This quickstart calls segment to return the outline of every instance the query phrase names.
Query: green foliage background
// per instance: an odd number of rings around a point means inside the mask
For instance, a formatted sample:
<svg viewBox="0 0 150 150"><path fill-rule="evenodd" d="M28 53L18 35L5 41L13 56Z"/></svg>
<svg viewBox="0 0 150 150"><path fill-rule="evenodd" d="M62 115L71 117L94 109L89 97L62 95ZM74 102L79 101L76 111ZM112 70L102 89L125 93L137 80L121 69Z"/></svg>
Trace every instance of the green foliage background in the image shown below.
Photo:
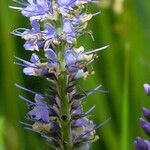
<svg viewBox="0 0 150 150"><path fill-rule="evenodd" d="M95 87L99 84L102 84L104 89L108 90L109 94L97 93L89 97L86 105L86 109L96 103L96 108L92 113L94 121L98 124L111 116L111 121L96 132L100 135L100 140L95 143L92 147L93 150L133 150L134 148L133 142L136 136L139 135L146 138L139 124L138 118L142 115L141 109L143 105L150 109L150 101L143 90L143 84L146 82L150 83L150 0L102 0L99 6L89 5L88 9L93 12L98 11L102 11L102 14L94 18L89 25L89 29L93 30L95 41L93 42L88 35L82 36L78 43L84 45L87 49L96 48L109 44L109 48L99 53L99 59L94 63L95 75L90 77L85 81L81 81L84 89L90 89ZM18 27L29 27L29 22L16 11L8 8L9 5L13 5L12 0L0 0L0 150L46 150L50 149L49 145L42 138L35 134L25 131L19 123L19 120L24 121L24 117L27 111L26 105L17 96L23 91L21 91L14 87L14 83L18 83L31 89L40 91L44 89L45 84L44 80L24 76L20 67L13 65L14 55L17 56L28 59L31 53L25 51L22 46L24 42L20 38L9 36L9 32Z"/></svg>

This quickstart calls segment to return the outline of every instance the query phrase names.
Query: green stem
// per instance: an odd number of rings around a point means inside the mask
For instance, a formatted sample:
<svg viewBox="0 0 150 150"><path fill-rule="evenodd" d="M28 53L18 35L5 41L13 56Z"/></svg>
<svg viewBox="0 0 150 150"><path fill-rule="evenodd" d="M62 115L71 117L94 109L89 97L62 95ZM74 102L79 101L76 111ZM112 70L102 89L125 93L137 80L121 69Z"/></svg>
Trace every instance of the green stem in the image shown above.
<svg viewBox="0 0 150 150"><path fill-rule="evenodd" d="M59 95L61 107L60 109L61 119L60 121L61 127L62 138L63 150L73 150L72 136L71 131L71 121L70 106L69 99L68 95L66 91L67 81L67 74L65 70L64 52L65 45L66 44L62 43L57 46L58 52L58 56L60 64L60 68L61 72L59 76L58 77L57 86L57 90ZM61 15L57 14L56 14L58 18L56 22L56 27L58 35L62 33L63 23L62 19L63 20Z"/></svg>
<svg viewBox="0 0 150 150"><path fill-rule="evenodd" d="M61 73L63 74L59 75L57 85L58 90L61 102L61 120L62 136L64 150L71 150L72 148L72 144L71 127L71 123L70 119L71 121L70 108L69 99L67 94L65 90L67 88L65 88L67 83L66 82L66 73Z"/></svg>
<svg viewBox="0 0 150 150"><path fill-rule="evenodd" d="M64 53L64 45L62 44L58 46L59 51L58 55L61 67L61 72L59 76L58 75L57 88L57 92L58 90L61 106L60 110L61 116L61 121L60 121L62 133L63 149L66 150L72 150L72 143L71 126L71 121L70 106L69 99L68 95L66 91L67 81L67 74L65 70Z"/></svg>
<svg viewBox="0 0 150 150"><path fill-rule="evenodd" d="M122 129L121 144L121 150L126 150L128 149L129 131L129 64L130 66L129 62L130 56L129 47L128 43L126 43L125 50L125 66L124 73L125 71L124 80L124 89L123 94L122 115Z"/></svg>
<svg viewBox="0 0 150 150"><path fill-rule="evenodd" d="M125 2L125 7L126 11L124 13L124 37L126 41L125 46L125 52L124 57L125 55L124 59L125 63L124 70L124 83L123 96L122 113L122 127L121 144L121 150L125 150L129 149L129 112L130 114L129 109L129 90L130 74L130 38L131 34L130 36L131 30L130 32L130 27L129 12L126 7L127 6Z"/></svg>

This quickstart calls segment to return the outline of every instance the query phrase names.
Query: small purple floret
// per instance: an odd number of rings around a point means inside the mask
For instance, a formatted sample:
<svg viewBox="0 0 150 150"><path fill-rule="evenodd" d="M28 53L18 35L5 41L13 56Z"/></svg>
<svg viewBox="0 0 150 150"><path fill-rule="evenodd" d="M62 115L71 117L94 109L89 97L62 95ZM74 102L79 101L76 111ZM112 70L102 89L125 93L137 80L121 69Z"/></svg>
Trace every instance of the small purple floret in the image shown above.
<svg viewBox="0 0 150 150"><path fill-rule="evenodd" d="M144 89L146 93L150 96L150 85L148 84L144 84Z"/></svg>
<svg viewBox="0 0 150 150"><path fill-rule="evenodd" d="M150 120L150 110L149 110L146 108L144 106L142 110L144 115L146 119Z"/></svg>
<svg viewBox="0 0 150 150"><path fill-rule="evenodd" d="M142 139L143 138L137 137L134 143L136 147L136 150L149 150L150 148L150 142Z"/></svg>

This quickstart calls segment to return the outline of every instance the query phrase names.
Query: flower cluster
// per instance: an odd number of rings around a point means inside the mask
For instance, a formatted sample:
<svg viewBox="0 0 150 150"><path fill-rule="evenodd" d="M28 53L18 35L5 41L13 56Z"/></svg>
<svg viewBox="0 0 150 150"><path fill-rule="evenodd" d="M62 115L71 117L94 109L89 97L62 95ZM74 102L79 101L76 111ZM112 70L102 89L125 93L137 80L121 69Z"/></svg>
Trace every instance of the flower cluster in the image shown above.
<svg viewBox="0 0 150 150"><path fill-rule="evenodd" d="M15 0L21 7L9 6L12 8L21 11L22 15L30 19L31 29L23 28L19 28L10 33L19 36L26 41L24 45L25 50L33 51L33 52L29 61L16 57L19 62L14 62L18 65L22 66L24 74L31 76L41 76L45 77L51 86L48 88L46 93L42 93L33 91L16 84L17 87L34 95L34 103L21 95L19 97L26 102L30 110L26 118L33 123L29 124L21 122L25 127L25 129L34 131L51 142L56 148L61 150L82 149L90 149L91 143L98 139L95 130L103 125L107 121L97 126L90 120L88 114L96 107L94 106L86 112L83 111L83 99L95 92L99 92L101 86L96 87L94 90L80 91L77 87L76 81L80 78L85 78L89 75L94 73L93 69L89 65L99 57L95 53L108 47L106 46L93 50L86 51L83 46L79 47L76 47L77 39L84 33L88 32L86 29L88 22L91 18L100 12L93 14L84 12L85 5L88 3L93 3L96 1L90 0L28 0L28 2L22 2Z"/></svg>
<svg viewBox="0 0 150 150"><path fill-rule="evenodd" d="M146 109L148 108L144 108L142 109L145 119L146 117L146 120L142 118L139 119L141 125L145 133L149 136L150 136L150 110ZM150 148L150 142L149 140L145 140L140 137L137 137L134 143L136 147L137 150L149 150ZM148 84L144 84L144 89L148 96L149 95L150 97L150 85Z"/></svg>

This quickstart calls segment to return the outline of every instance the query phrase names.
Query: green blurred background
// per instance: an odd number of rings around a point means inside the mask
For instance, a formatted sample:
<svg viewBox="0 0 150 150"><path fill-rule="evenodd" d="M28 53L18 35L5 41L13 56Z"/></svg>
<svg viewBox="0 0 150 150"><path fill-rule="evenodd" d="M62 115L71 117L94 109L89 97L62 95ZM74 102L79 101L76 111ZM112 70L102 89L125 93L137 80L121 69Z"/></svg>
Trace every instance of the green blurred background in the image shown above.
<svg viewBox="0 0 150 150"><path fill-rule="evenodd" d="M89 4L88 9L93 12L98 11L102 11L102 14L93 18L89 25L89 29L93 30L93 34L95 38L94 42L86 35L80 38L79 43L83 45L88 49L94 49L109 44L109 48L99 53L99 60L96 61L93 66L96 72L94 76L89 77L86 81L82 81L82 87L89 89L93 88L100 84L103 84L103 89L107 89L109 94L97 93L89 97L85 109L87 109L94 104L96 104L96 108L92 113L94 121L98 124L111 116L111 121L96 132L100 135L100 140L93 144L92 149L95 150L133 150L134 148L133 141L137 135L145 136L139 124L138 118L142 115L141 109L143 105L150 108L150 100L143 91L143 83L147 82L150 83L150 0L102 0L98 6L90 5ZM24 42L20 38L9 35L9 32L18 27L29 27L29 23L27 19L21 16L19 12L8 8L9 5L14 5L11 0L0 0L0 80L0 150L46 150L50 149L48 144L42 138L35 134L30 132L24 131L23 127L19 124L19 121L25 121L24 117L27 111L26 105L18 97L19 94L23 92L14 87L14 83L18 83L31 89L39 91L43 90L45 85L45 81L41 79L36 79L31 77L27 77L23 75L21 68L13 64L14 56L17 56L28 59L31 53L24 50L22 46ZM31 98L27 95L25 96Z"/></svg>

